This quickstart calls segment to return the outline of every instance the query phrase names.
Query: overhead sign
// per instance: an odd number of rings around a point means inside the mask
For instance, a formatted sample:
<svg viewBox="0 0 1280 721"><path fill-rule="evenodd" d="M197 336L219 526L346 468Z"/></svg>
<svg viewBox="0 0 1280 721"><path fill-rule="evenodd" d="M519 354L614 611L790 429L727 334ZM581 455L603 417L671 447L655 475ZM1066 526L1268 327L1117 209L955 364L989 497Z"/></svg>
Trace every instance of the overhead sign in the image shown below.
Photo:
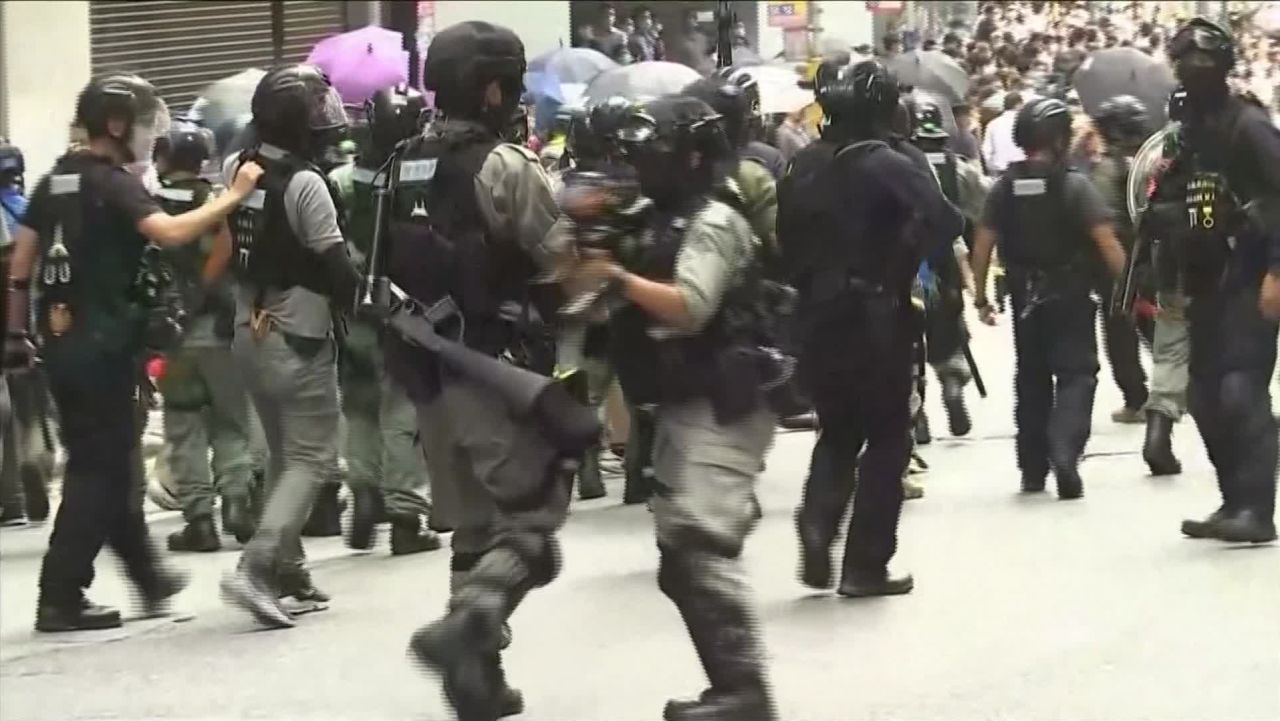
<svg viewBox="0 0 1280 721"><path fill-rule="evenodd" d="M873 14L880 14L884 15L891 14L900 14L905 8L906 2L884 1L879 2L868 0L866 3L866 9Z"/></svg>
<svg viewBox="0 0 1280 721"><path fill-rule="evenodd" d="M778 27L786 29L804 28L808 26L808 0L769 0L768 5L768 25L772 27Z"/></svg>

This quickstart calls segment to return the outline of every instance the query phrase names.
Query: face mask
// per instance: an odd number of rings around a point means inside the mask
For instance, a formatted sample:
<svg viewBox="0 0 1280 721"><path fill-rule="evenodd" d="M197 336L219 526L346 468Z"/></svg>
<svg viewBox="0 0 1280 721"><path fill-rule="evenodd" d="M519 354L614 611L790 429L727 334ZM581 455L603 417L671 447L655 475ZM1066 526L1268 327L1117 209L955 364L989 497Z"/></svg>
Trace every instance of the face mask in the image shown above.
<svg viewBox="0 0 1280 721"><path fill-rule="evenodd" d="M1176 65L1176 73L1180 82L1186 90L1189 103L1194 104L1202 104L1207 101L1212 101L1226 94L1226 85L1223 73L1215 66L1183 61Z"/></svg>

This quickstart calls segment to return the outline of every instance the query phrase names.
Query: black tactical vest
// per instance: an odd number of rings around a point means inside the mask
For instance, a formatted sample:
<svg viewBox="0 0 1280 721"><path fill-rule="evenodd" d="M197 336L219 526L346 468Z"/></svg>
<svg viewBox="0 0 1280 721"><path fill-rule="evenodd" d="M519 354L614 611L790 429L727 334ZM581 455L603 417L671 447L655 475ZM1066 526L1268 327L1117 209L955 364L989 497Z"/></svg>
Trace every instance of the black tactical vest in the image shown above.
<svg viewBox="0 0 1280 721"><path fill-rule="evenodd" d="M1049 169L1039 164L1020 161L1009 165L999 232L1001 256L1011 271L1036 272L1053 275L1085 270L1090 245L1083 229L1083 219L1070 217L1065 194L1068 174L1077 171L1066 169Z"/></svg>
<svg viewBox="0 0 1280 721"><path fill-rule="evenodd" d="M925 152L926 157L933 168L946 198L954 204L959 205L959 192L957 162L956 157L949 149L938 152Z"/></svg>
<svg viewBox="0 0 1280 721"><path fill-rule="evenodd" d="M537 272L532 260L512 242L496 242L490 235L476 200L476 177L500 139L476 129L467 129L415 138L390 169L395 181L387 229L390 237L385 256L387 274L395 284L426 307L450 297L460 310L462 323L456 328L466 346L493 356L501 354L512 341L512 326L500 314L504 302L525 302L528 284ZM390 337L387 349L388 369L416 400L428 400L438 392L439 374L433 355Z"/></svg>
<svg viewBox="0 0 1280 721"><path fill-rule="evenodd" d="M204 238L181 246L163 249L161 256L170 269L184 308L190 317L212 313L225 316L234 314L234 299L230 282L224 277L210 287L205 287L203 275L210 253ZM171 215L179 215L204 205L212 192L212 183L202 178L194 177L173 180L161 178L161 187L153 194L162 208Z"/></svg>
<svg viewBox="0 0 1280 721"><path fill-rule="evenodd" d="M326 296L332 295L331 283L321 256L304 246L289 224L285 206L285 191L294 175L301 172L314 172L324 179L337 208L340 202L322 171L315 166L289 154L274 160L258 153L253 159L260 163L265 171L256 188L229 217L233 241L233 266L236 278L261 291L270 289L285 290L299 286Z"/></svg>
<svg viewBox="0 0 1280 721"><path fill-rule="evenodd" d="M35 329L46 341L46 356L61 355L58 339L78 339L76 357L91 362L95 352L130 353L140 349L146 309L139 301L140 289L136 287L138 277L146 265L143 255L147 244L134 228L120 225L120 218L113 218L85 180L85 173L102 171L109 161L84 153L71 153L58 160L48 178L49 195L56 218L54 228L39 238L39 272L33 279L38 299ZM130 239L104 237L112 232L133 234Z"/></svg>
<svg viewBox="0 0 1280 721"><path fill-rule="evenodd" d="M753 410L762 399L757 392L764 374L760 348L776 348L778 329L770 326L770 310L756 258L751 261L752 270L744 281L728 290L715 317L696 335L662 339L653 337L658 324L647 313L630 303L612 313L609 336L613 365L630 404L676 403L698 398L709 398L720 422L729 422ZM655 214L642 250L627 269L651 280L670 282L674 277L677 259L687 231L707 205L705 200L683 215Z"/></svg>
<svg viewBox="0 0 1280 721"><path fill-rule="evenodd" d="M1162 279L1182 278L1184 292L1192 296L1211 292L1224 282L1239 235L1246 230L1247 218L1243 210L1244 203L1230 184L1222 152L1215 150L1197 150L1184 143L1181 152L1167 176L1161 179L1160 195L1181 206L1181 229L1175 220L1167 238L1162 238L1158 255L1159 271Z"/></svg>

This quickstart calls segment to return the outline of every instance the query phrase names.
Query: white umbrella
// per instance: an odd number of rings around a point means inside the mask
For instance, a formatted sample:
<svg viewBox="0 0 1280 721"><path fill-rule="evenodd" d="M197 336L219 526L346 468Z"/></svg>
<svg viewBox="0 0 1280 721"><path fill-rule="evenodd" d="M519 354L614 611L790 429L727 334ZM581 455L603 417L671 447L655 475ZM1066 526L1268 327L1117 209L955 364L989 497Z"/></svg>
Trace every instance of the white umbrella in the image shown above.
<svg viewBox="0 0 1280 721"><path fill-rule="evenodd" d="M753 78L758 84L761 101L761 112L765 114L788 114L799 110L814 102L813 91L800 88L798 84L802 79L790 66L762 65L740 69L730 76L731 80L744 75Z"/></svg>

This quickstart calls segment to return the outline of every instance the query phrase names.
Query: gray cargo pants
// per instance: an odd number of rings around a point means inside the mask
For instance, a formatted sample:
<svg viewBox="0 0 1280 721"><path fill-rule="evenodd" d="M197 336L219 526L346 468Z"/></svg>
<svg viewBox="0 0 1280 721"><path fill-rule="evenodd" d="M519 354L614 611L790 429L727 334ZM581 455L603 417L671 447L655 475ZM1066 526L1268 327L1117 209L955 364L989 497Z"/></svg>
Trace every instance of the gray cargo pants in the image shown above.
<svg viewBox="0 0 1280 721"><path fill-rule="evenodd" d="M195 376L184 381L204 385L204 402L199 408L173 404L167 398L163 409L164 429L170 471L175 477L184 517L188 522L212 515L215 493L223 498L241 497L247 499L251 491L253 462L249 449L249 399L230 347L183 348L177 352L185 355ZM212 478L210 472L209 451L212 447Z"/></svg>
<svg viewBox="0 0 1280 721"><path fill-rule="evenodd" d="M1148 401L1144 408L1178 420L1187 411L1187 392L1189 381L1190 343L1188 325L1185 315L1187 300L1183 295L1160 293L1157 300L1161 311L1156 317L1152 352L1152 377Z"/></svg>
<svg viewBox="0 0 1280 721"><path fill-rule="evenodd" d="M765 407L734 423L718 424L709 402L701 400L677 405L660 405L656 412L656 434L654 448L655 494L651 502L660 556L658 582L660 590L672 600L681 615L713 691L730 693L747 690L767 691L764 651L757 614L740 556L746 538L760 516L754 487L775 432L776 416Z"/></svg>
<svg viewBox="0 0 1280 721"><path fill-rule="evenodd" d="M266 502L256 534L246 549L244 560L256 574L274 570L284 584L305 575L305 558L299 534L308 517L319 485L329 479L337 462L339 435L339 411L335 342L331 339L289 339L275 328L260 340L254 339L247 325L237 327L232 350L261 422L267 446Z"/></svg>

